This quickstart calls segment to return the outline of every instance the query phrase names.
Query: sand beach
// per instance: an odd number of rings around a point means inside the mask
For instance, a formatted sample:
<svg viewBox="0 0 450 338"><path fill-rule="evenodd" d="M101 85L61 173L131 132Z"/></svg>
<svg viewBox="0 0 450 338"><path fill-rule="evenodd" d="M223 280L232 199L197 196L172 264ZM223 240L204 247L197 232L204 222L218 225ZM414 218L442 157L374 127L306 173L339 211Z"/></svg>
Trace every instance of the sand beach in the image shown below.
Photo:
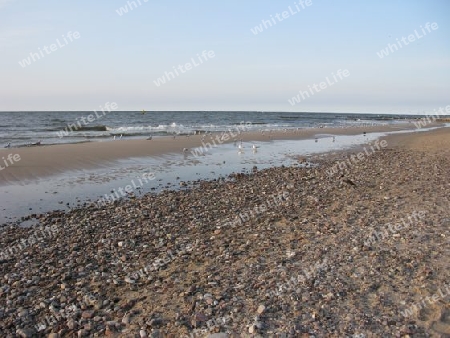
<svg viewBox="0 0 450 338"><path fill-rule="evenodd" d="M99 207L94 204L67 212L60 211L38 215L39 226L30 228L6 227L2 231L0 267L3 276L0 301L0 329L8 337L70 337L74 336L147 337L296 337L323 336L338 337L421 336L444 337L450 334L449 284L450 162L450 134L446 128L426 132L387 136L388 146L332 174L328 169L361 151L357 149L314 158L314 166L276 167L231 175L228 180L199 181L191 188L118 201ZM142 152L143 141L122 141L115 144L115 157L126 151ZM82 154L95 157L107 143L75 145ZM192 147L198 140L192 137L183 139L183 147ZM45 152L57 146L23 150ZM25 162L30 154L22 153ZM179 143L170 149L180 149Z"/></svg>

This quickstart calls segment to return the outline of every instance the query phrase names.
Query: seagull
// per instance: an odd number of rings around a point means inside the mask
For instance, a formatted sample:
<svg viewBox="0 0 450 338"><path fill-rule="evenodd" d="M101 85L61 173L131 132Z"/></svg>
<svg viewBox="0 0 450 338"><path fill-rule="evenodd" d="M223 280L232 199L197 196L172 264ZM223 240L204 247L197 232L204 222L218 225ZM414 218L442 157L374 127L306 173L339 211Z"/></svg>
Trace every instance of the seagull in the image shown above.
<svg viewBox="0 0 450 338"><path fill-rule="evenodd" d="M189 150L190 149L184 148L183 147L183 152L188 152Z"/></svg>
<svg viewBox="0 0 450 338"><path fill-rule="evenodd" d="M10 142L4 147L6 148L10 148L11 146L11 142Z"/></svg>
<svg viewBox="0 0 450 338"><path fill-rule="evenodd" d="M122 136L124 135L121 134L119 139L122 139Z"/></svg>
<svg viewBox="0 0 450 338"><path fill-rule="evenodd" d="M242 141L241 141L238 147L241 151L243 148L244 148L242 144Z"/></svg>
<svg viewBox="0 0 450 338"><path fill-rule="evenodd" d="M254 143L252 146L252 149L256 150L257 148L257 147Z"/></svg>
<svg viewBox="0 0 450 338"><path fill-rule="evenodd" d="M146 139L148 140L152 140L152 136L150 136Z"/></svg>

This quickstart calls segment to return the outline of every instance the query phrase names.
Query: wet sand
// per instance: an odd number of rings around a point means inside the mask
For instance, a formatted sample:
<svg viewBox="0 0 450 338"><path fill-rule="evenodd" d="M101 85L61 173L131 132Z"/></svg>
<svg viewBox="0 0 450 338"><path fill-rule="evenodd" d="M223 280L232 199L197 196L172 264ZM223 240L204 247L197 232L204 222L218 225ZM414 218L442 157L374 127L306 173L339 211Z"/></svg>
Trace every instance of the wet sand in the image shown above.
<svg viewBox="0 0 450 338"><path fill-rule="evenodd" d="M8 167L0 171L0 185L20 183L21 181L37 179L74 170L99 168L112 165L114 161L125 158L158 156L169 153L182 153L184 148L190 149L202 146L202 135L195 135L188 137L182 136L175 139L168 137L153 138L152 140L119 140L103 142L91 142L76 144L70 144L4 149L0 149L0 158L4 159L0 163L4 168L7 160ZM226 134L230 136L228 141L222 141L222 144L242 140L243 142L281 140L294 140L309 139L321 134L336 135L356 135L365 132L369 133L402 130L415 127L410 124L369 127L327 128L292 130L285 132L267 132L263 134L259 132L244 132L238 135L235 130ZM204 142L213 145L220 145L218 138L221 133L205 136ZM20 161L11 161L6 157L11 154L20 156Z"/></svg>

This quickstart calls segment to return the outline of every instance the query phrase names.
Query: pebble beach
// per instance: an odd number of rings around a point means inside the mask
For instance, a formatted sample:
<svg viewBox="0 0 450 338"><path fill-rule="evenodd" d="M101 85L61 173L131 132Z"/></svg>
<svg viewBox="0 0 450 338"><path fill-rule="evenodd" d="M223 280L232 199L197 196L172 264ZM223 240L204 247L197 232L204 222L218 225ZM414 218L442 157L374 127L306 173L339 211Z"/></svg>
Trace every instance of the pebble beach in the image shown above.
<svg viewBox="0 0 450 338"><path fill-rule="evenodd" d="M250 173L234 173L225 179L190 181L190 188L122 200L100 207L95 204L65 212L57 211L38 215L39 226L29 228L3 227L0 239L0 331L2 337L315 337L450 337L450 285L449 270L450 204L450 134L446 128L421 133L389 136L385 147L358 161L346 160L362 151L355 149L328 156L297 157L297 165L259 169L256 165Z"/></svg>

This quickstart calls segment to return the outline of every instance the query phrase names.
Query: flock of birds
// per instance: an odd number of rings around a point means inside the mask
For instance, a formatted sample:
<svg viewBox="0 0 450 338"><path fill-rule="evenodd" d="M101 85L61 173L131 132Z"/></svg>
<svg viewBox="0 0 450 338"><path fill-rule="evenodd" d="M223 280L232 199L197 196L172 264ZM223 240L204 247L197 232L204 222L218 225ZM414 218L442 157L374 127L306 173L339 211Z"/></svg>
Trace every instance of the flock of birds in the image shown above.
<svg viewBox="0 0 450 338"><path fill-rule="evenodd" d="M236 138L233 145L238 147L238 154L244 154L244 147L242 138L240 138L238 146ZM211 131L203 134L201 138L202 144L208 135L211 139L211 142L213 139L213 134ZM251 149L252 149L253 153L257 153L257 149L261 146L257 146L253 143ZM42 139L37 142L28 144L28 146L41 145ZM113 140L120 140L124 137L122 133L117 139L115 134L113 137ZM270 129L268 138L271 140L273 139L272 134L271 136L272 131ZM11 148L11 141L4 147L7 148ZM183 153L186 153L190 150L187 148L183 148ZM220 139L227 133L225 132L221 132ZM261 131L262 136L266 136L265 131ZM149 136L146 140L152 140L153 136ZM288 129L283 129L283 133L287 133ZM332 136L332 142L335 142L335 136ZM315 142L318 143L318 137L315 137ZM364 130L363 135L366 136L366 132ZM173 135L173 139L176 139L176 135ZM241 134L242 132L238 130L238 134ZM301 130L297 127L297 131ZM190 137L189 133L186 137Z"/></svg>
<svg viewBox="0 0 450 338"><path fill-rule="evenodd" d="M240 155L244 153L244 146L242 138L238 142L235 138L234 142L234 146L238 148L238 154ZM213 139L213 134L210 130L210 132L205 132L201 138L202 143L205 141L207 136L211 136L210 137L211 142ZM251 148L253 153L257 153L259 146L252 144ZM272 130L268 131L269 135L269 139L271 140L273 139L272 134L271 136ZM182 152L186 154L189 150L188 148L184 148L183 147ZM266 136L265 131L260 131L262 135L262 136ZM222 138L226 132L222 132L221 136L220 134L220 139L223 139ZM335 136L332 136L332 142L335 142L336 140ZM288 129L284 129L282 132L287 133ZM317 144L318 140L318 137L315 137L315 141ZM151 135L147 140L151 140L152 139ZM365 137L366 133L366 132L362 133ZM177 138L174 134L173 139ZM297 131L301 130L297 127ZM241 134L241 130L237 133ZM190 137L190 135L186 135L186 137Z"/></svg>
<svg viewBox="0 0 450 338"><path fill-rule="evenodd" d="M37 146L42 144L42 140L40 140L38 141L33 143L31 142L27 144L25 145L29 147L32 146ZM11 142L8 142L6 146L3 148L11 148Z"/></svg>
<svg viewBox="0 0 450 338"><path fill-rule="evenodd" d="M240 155L244 153L244 145L242 139L239 140L239 144L236 143L238 142L235 138L234 142L234 146L238 148L238 154ZM208 135L211 137L211 142L213 139L213 133L211 132L207 132L200 138L203 143ZM261 147L254 144L252 144L251 148L254 154L258 152L258 148L260 148ZM183 148L183 153L185 153L189 152L189 148ZM270 130L269 133L269 139L272 140L272 135L271 137L272 130ZM332 136L332 142L336 142L336 136ZM319 142L319 138L315 136L314 142ZM283 129L283 133L287 133L288 129ZM261 134L263 136L265 136L265 133L262 129ZM227 132L222 132L221 138ZM151 140L152 139L151 135L147 140ZM363 135L366 136L366 132L363 132ZM297 127L297 131L301 130ZM186 135L187 138L191 135ZM175 135L173 137L175 140ZM239 134L241 133L240 131Z"/></svg>

